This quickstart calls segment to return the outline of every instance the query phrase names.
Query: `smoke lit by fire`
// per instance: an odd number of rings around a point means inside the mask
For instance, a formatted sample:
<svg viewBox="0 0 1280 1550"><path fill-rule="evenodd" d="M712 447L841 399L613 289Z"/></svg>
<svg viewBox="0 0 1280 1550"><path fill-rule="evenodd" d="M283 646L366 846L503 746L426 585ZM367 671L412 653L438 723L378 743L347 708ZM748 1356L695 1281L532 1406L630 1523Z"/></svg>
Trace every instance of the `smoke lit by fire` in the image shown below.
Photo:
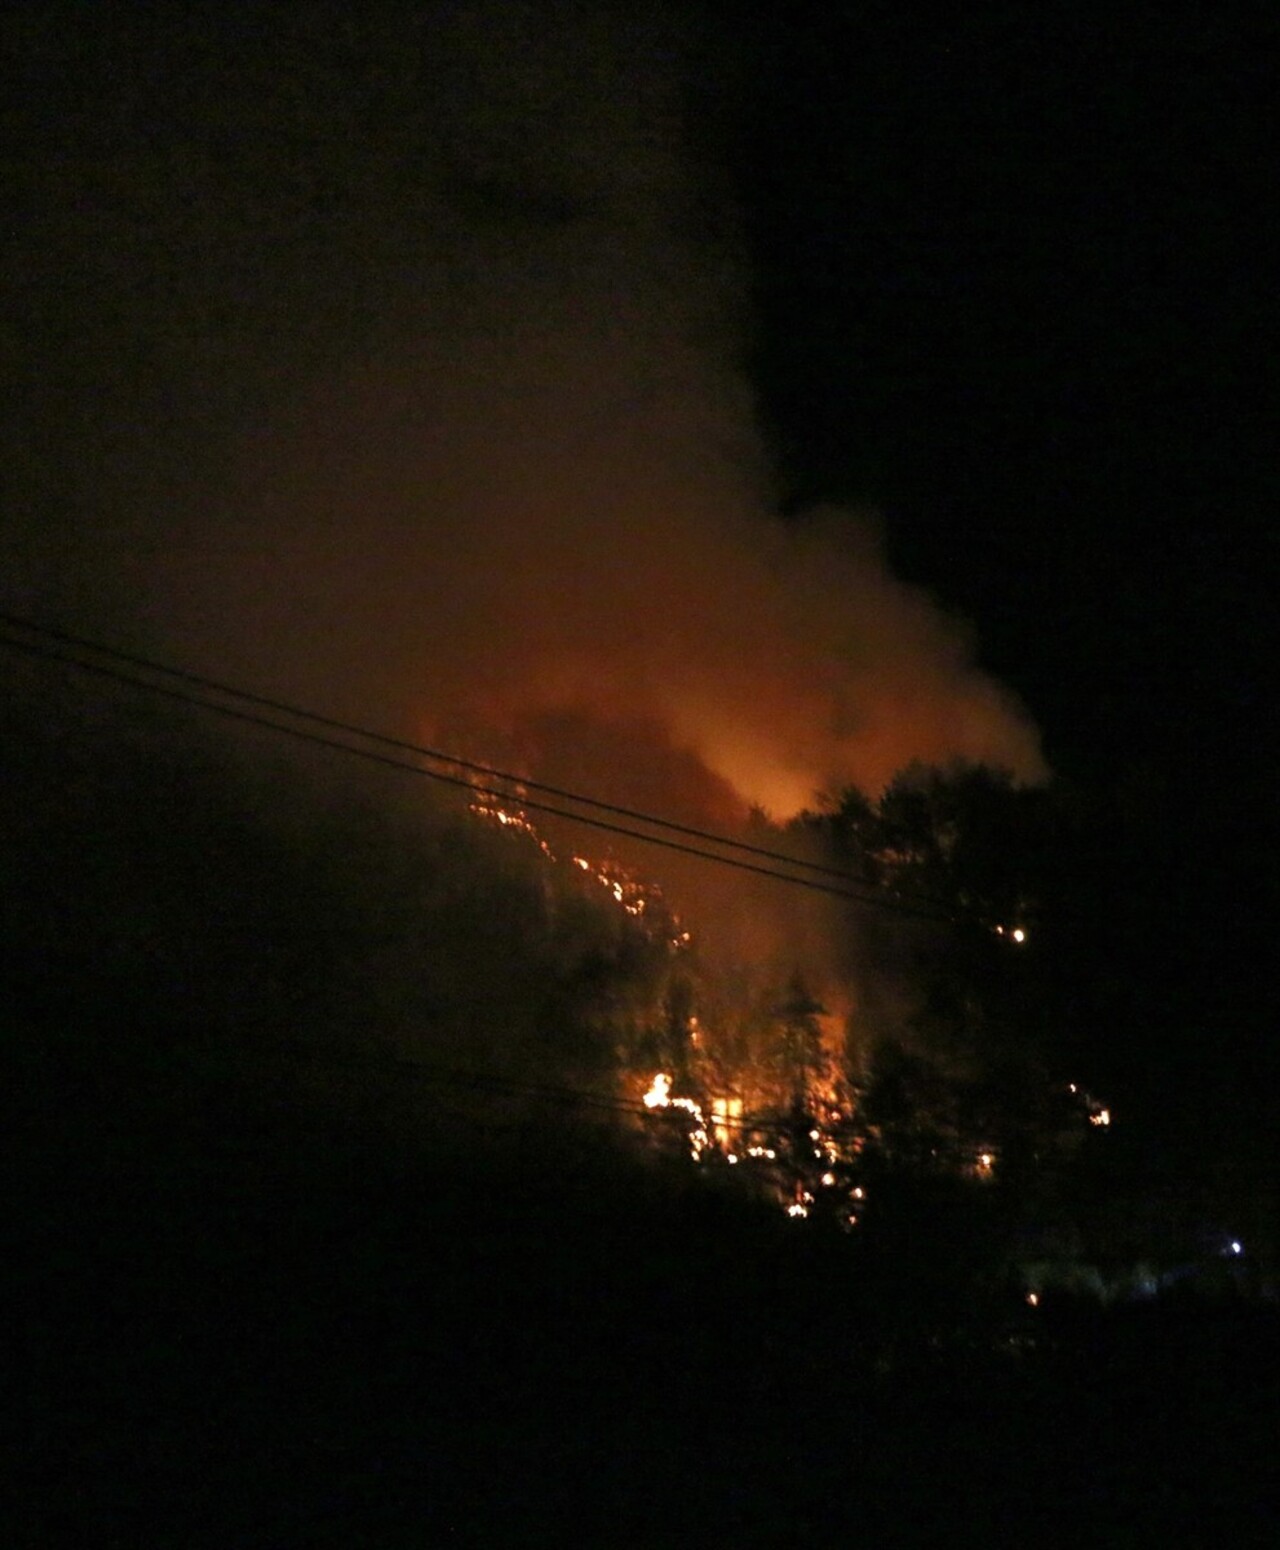
<svg viewBox="0 0 1280 1550"><path fill-rule="evenodd" d="M235 71L182 63L187 92L173 107L164 161L142 133L114 144L109 195L59 187L63 261L113 304L65 324L78 337L78 389L105 419L74 417L75 456L46 428L26 440L52 460L33 474L86 514L70 532L37 520L13 554L13 577L59 610L209 671L383 730L406 733L677 817L733 822L754 802L783 817L847 781L874 791L909 760L985 759L1033 780L1044 772L1035 731L1010 696L976 666L969 628L892 574L873 519L832 510L784 525L772 513L768 463L739 366L747 288L734 210L702 136L715 114L684 23L673 13L623 19L493 4L361 36L362 70L323 33L264 36ZM103 266L144 228L153 283L143 294ZM68 368L55 359L30 363L38 393L52 392ZM109 116L113 85L95 81ZM212 159L210 137L235 151Z"/></svg>
<svg viewBox="0 0 1280 1550"><path fill-rule="evenodd" d="M894 575L874 516L831 509L781 520L742 362L750 287L736 211L715 153L718 108L679 8L596 14L486 3L332 37L323 29L283 29L201 60L159 30L111 39L160 95L161 148L118 94L127 69L95 73L56 188L26 192L53 245L48 272L76 276L48 305L76 350L34 348L9 396L33 515L11 544L6 577L22 607L276 698L680 822L740 832L758 806L779 820L852 783L874 793L911 761L984 760L1031 782L1045 775L1036 731L1011 695L979 668L970 627ZM658 891L630 851L597 855L579 830L526 819L518 801L476 798L477 809L644 928L664 935L665 950L798 971L822 1004L811 1016L832 1070L840 1063L855 995L819 899L663 853ZM745 1065L728 1084L727 1030L702 1009L687 1030L699 1095L672 1082L663 1110L698 1104L699 1152L736 1168L791 1166L806 1145L821 1182L788 1201L798 1217L850 1181L852 1095L813 1068L790 1094L817 1124L811 1143L750 1122L773 1099ZM112 128L109 160L94 154L98 117Z"/></svg>

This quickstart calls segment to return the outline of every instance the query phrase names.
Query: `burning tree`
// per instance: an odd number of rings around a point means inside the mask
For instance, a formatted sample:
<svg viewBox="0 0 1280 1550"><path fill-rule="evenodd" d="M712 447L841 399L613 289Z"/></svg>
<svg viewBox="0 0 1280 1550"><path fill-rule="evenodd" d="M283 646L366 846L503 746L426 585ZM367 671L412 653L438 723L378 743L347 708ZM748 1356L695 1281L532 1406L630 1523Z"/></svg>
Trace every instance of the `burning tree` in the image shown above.
<svg viewBox="0 0 1280 1550"><path fill-rule="evenodd" d="M988 770L907 771L874 803L856 790L774 832L776 848L798 836L808 855L824 856L858 882L878 888L884 911L847 907L843 931L806 944L812 963L829 960L821 983L760 931L755 952L729 951L713 931L709 944L684 925L656 884L645 882L616 858L558 857L518 809L476 808L521 843L548 878L554 961L564 966L543 998L551 1021L578 1029L596 1050L596 1071L612 1062L621 1099L680 1152L707 1166L733 1168L797 1217L826 1212L848 1227L857 1222L867 1195L867 1164L1008 1185L1057 1153L1062 1119L1052 1104L1051 1057L1034 965L1032 906L1021 863L1043 813L1039 796ZM853 1020L831 1013L832 999L858 1009ZM832 921L816 914L799 917L817 933ZM768 841L758 814L752 840Z"/></svg>

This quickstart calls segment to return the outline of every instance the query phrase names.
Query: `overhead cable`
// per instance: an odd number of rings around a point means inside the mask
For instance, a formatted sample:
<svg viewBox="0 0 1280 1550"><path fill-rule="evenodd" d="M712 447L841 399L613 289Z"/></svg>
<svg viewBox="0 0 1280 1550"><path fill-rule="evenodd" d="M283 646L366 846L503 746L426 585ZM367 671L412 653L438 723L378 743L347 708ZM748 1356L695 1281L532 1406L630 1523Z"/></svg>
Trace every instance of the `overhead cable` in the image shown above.
<svg viewBox="0 0 1280 1550"><path fill-rule="evenodd" d="M518 801L522 808L851 902L920 919L954 923L961 917L938 902L876 892L840 871L587 796L374 731L15 616L0 611L0 625L46 638L57 646L0 635L0 645L308 743L393 768L498 801ZM527 794L531 790L649 825L659 832L651 833L587 813L571 811ZM362 747L268 716L267 711L375 744L374 748ZM394 756L402 752L470 773L457 775ZM724 854L668 837L676 833L741 853ZM777 869L784 866L842 879L842 885ZM516 787L518 792L480 783L478 775ZM173 682L155 682L137 673L157 674ZM109 659L105 663L69 653L88 653ZM770 867L744 857L756 856L775 863Z"/></svg>

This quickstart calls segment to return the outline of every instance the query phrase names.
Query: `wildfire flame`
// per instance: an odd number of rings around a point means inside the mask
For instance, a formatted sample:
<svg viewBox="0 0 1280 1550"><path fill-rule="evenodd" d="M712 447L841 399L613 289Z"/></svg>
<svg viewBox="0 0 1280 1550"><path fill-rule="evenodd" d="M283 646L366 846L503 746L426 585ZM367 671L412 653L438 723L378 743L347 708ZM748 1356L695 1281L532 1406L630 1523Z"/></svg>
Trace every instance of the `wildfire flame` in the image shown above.
<svg viewBox="0 0 1280 1550"><path fill-rule="evenodd" d="M676 1093L673 1071L662 1069L653 1075L640 1100L648 1113L679 1111L690 1158L701 1165L716 1157L746 1175L792 1219L800 1222L819 1212L833 1212L836 1223L849 1231L857 1225L867 1192L852 1180L866 1137L859 1132L851 1093L828 1073L811 1072L802 1091L791 1095L784 1106L767 1085L747 1088L761 1107L749 1115L743 1089L719 1095ZM573 853L563 863L599 887L604 897L633 917L648 916L642 929L659 934L673 952L689 945L691 938L667 908L658 888L640 882L617 863ZM550 865L560 863L519 805L506 806L488 794L477 794L471 809L479 817L532 842ZM693 1083L724 1073L714 1064L715 1035L690 1014L685 1025ZM968 1167L972 1177L992 1179L997 1161L995 1150L978 1150ZM1094 1126L1110 1124L1110 1112L1077 1088L1076 1095ZM795 1127L795 1105L806 1116L802 1128Z"/></svg>
<svg viewBox="0 0 1280 1550"><path fill-rule="evenodd" d="M1086 1114L1090 1126L1097 1128L1106 1128L1112 1124L1112 1114L1109 1106L1099 1100L1075 1083L1070 1083L1067 1088L1071 1095L1078 1099Z"/></svg>
<svg viewBox="0 0 1280 1550"><path fill-rule="evenodd" d="M549 861L555 861L555 855L522 810L512 810L502 807L494 798L487 796L479 796L469 804L470 811L481 818L494 822L502 827L528 836Z"/></svg>
<svg viewBox="0 0 1280 1550"><path fill-rule="evenodd" d="M648 911L652 900L660 896L656 887L638 881L626 870L612 863L597 863L577 853L570 858L573 866L592 878L631 916L639 918ZM496 823L503 828L528 836L548 861L555 862L557 857L521 808L511 809L504 807L492 796L483 793L470 803L470 811L478 817ZM692 939L689 931L677 930L669 945L673 948L688 946ZM679 921L671 916L672 924L679 928Z"/></svg>
<svg viewBox="0 0 1280 1550"><path fill-rule="evenodd" d="M671 1095L671 1076L666 1073L657 1073L643 1097L644 1105L650 1109L677 1108L689 1113L695 1121L695 1126L690 1132L689 1141L692 1158L700 1162L710 1143L706 1120L700 1105L692 1098Z"/></svg>
<svg viewBox="0 0 1280 1550"><path fill-rule="evenodd" d="M808 1219L819 1206L816 1190L822 1194L822 1209L836 1209L836 1221L847 1230L858 1224L857 1211L867 1196L863 1186L850 1184L849 1171L861 1149L862 1139L844 1128L827 1131L819 1121L805 1132L807 1141L818 1145L798 1147L781 1116L745 1116L741 1097L720 1096L709 1100L706 1109L696 1098L674 1094L672 1074L662 1071L655 1074L641 1099L646 1109L654 1112L678 1109L689 1115L691 1126L688 1137L691 1157L700 1164L719 1154L728 1166L755 1165L752 1176L793 1221ZM758 1138L745 1146L735 1136L745 1137L752 1132ZM833 1110L836 1126L844 1118L842 1111ZM811 1151L823 1171L807 1160Z"/></svg>

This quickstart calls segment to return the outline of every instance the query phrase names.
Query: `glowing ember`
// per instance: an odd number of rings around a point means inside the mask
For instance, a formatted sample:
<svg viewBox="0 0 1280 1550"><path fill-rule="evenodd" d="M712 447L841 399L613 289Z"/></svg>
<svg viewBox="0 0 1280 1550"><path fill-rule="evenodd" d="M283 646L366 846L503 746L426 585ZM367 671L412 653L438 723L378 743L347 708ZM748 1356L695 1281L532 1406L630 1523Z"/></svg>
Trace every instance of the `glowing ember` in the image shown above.
<svg viewBox="0 0 1280 1550"><path fill-rule="evenodd" d="M480 817L495 822L504 829L510 829L526 835L533 840L544 856L551 861L556 860L553 852L521 810L512 811L502 807L492 797L479 797L470 804L470 811Z"/></svg>
<svg viewBox="0 0 1280 1550"><path fill-rule="evenodd" d="M656 889L637 882L629 873L612 863L598 864L576 853L571 859L574 866L595 879L626 912L636 918L645 914L650 902L648 895L657 894ZM687 932L671 941L673 947L687 943L691 938Z"/></svg>
<svg viewBox="0 0 1280 1550"><path fill-rule="evenodd" d="M1072 1095L1078 1097L1087 1115L1089 1124L1096 1128L1106 1128L1112 1124L1112 1116L1110 1108L1095 1098L1087 1091L1072 1083L1068 1087Z"/></svg>

